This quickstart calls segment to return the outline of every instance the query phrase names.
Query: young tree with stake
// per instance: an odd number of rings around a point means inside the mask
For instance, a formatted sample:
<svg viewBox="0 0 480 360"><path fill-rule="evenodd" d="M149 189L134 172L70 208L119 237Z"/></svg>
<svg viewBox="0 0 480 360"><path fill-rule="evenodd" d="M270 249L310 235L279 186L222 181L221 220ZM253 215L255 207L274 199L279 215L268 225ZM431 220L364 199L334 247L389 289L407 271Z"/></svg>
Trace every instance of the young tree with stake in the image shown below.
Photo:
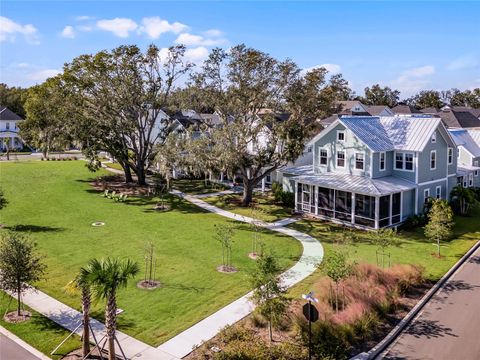
<svg viewBox="0 0 480 360"><path fill-rule="evenodd" d="M437 248L437 256L440 257L440 244L441 242L449 239L452 235L452 229L454 224L453 219L453 212L450 206L447 201L440 199L433 199L432 206L427 216L429 220L425 228L425 236L429 239L436 242Z"/></svg>

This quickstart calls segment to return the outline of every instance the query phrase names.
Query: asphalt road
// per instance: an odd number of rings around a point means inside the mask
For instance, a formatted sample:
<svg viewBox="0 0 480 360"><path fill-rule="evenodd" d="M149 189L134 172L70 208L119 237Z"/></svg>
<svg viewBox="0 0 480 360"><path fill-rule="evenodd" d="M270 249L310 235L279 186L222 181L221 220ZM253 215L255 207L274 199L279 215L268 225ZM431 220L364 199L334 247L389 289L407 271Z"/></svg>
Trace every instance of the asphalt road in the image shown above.
<svg viewBox="0 0 480 360"><path fill-rule="evenodd" d="M38 360L40 359L33 355L15 342L2 334L0 334L0 360Z"/></svg>
<svg viewBox="0 0 480 360"><path fill-rule="evenodd" d="M480 360L480 247L475 252L430 301L420 313L383 355L383 359L426 360L430 359L443 360Z"/></svg>

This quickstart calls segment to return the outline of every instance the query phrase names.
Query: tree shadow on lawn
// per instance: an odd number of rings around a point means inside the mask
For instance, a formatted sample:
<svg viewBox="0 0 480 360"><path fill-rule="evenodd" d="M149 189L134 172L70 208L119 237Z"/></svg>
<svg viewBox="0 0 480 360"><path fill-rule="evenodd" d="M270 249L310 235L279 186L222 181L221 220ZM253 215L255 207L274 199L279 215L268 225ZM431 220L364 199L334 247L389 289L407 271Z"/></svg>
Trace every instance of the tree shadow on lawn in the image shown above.
<svg viewBox="0 0 480 360"><path fill-rule="evenodd" d="M17 224L18 225L13 225L5 228L13 231L24 232L30 232L34 233L39 232L58 232L66 230L64 228L45 226L37 225Z"/></svg>

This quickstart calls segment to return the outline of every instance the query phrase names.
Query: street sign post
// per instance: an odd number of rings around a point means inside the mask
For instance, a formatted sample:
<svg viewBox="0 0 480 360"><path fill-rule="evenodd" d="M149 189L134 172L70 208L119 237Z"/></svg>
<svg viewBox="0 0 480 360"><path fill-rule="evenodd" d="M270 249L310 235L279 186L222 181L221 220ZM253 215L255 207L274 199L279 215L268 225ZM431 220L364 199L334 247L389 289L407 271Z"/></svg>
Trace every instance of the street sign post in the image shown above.
<svg viewBox="0 0 480 360"><path fill-rule="evenodd" d="M311 360L311 350L312 346L311 341L311 323L314 322L318 321L319 317L319 313L315 306L311 302L318 303L318 299L314 298L313 296L313 292L310 292L310 293L302 295L302 298L308 301L303 307L303 313L306 319L308 320L309 324L309 334L308 355L308 359Z"/></svg>

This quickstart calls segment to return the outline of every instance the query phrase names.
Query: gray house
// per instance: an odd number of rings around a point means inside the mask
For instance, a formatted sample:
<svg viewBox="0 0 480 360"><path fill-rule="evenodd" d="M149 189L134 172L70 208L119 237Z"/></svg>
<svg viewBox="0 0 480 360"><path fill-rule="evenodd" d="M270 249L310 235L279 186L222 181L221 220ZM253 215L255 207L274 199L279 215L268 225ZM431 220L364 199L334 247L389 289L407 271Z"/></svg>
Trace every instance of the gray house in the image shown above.
<svg viewBox="0 0 480 360"><path fill-rule="evenodd" d="M480 130L470 129L450 129L449 131L457 146L457 160L458 164L457 171L457 182L464 187L480 187Z"/></svg>
<svg viewBox="0 0 480 360"><path fill-rule="evenodd" d="M362 116L345 116L336 120L310 141L307 145L312 147L312 162L308 165L283 168L281 179L285 190L294 192L296 207L298 211L353 226L367 228L378 228L400 224L408 217L423 212L425 204L430 197L448 199L451 190L457 183L457 166L456 145L440 118L423 115L405 115L384 117Z"/></svg>

